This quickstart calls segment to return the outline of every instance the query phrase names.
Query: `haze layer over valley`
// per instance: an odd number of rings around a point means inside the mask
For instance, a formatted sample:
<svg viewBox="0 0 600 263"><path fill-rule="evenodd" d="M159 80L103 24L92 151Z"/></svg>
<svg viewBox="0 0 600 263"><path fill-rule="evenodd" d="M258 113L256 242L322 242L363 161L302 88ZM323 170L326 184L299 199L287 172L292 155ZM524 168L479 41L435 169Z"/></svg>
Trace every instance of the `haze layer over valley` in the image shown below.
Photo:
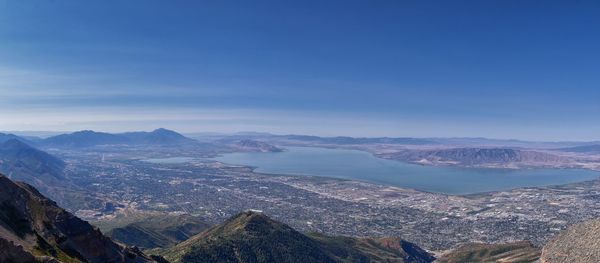
<svg viewBox="0 0 600 263"><path fill-rule="evenodd" d="M303 232L317 232L335 235L379 237L388 236L399 236L432 251L443 251L470 242L498 243L525 240L541 245L570 225L600 216L596 189L600 182L596 180L566 185L516 189L471 195L444 195L377 183L325 177L263 174L254 172L255 168L219 162L213 158L222 154L253 151L257 154L285 154L286 147L304 146L349 149L372 152L427 151L429 156L450 151L455 154L440 156L455 162L443 164L470 169L485 167L520 169L521 157L513 152L534 152L546 156L570 156L560 148L538 147L539 143L532 143L528 149L525 141L517 146L482 143L446 143L445 139L379 138L370 139L264 135L229 135L193 139L165 129L135 133L138 139L123 139L122 135L85 131L42 139L11 138L6 142L29 148L26 142L52 154L65 167L59 172L64 178L59 184L49 181L40 186L42 191L79 216L95 223L108 233L116 227L142 220L147 217L189 215L197 217L210 224L216 224L240 212L250 209L259 210ZM48 178L52 178L52 174L28 172L27 176L13 173L11 178L36 184ZM586 159L588 167L595 167L598 156L594 153L577 153L577 158ZM542 158L535 167L554 167L556 158ZM51 189L67 189L68 195ZM442 164L421 162L419 164L433 166ZM585 168L572 164L564 167ZM586 142L575 145L592 145Z"/></svg>
<svg viewBox="0 0 600 263"><path fill-rule="evenodd" d="M301 1L154 1L0 0L0 262L19 263L322 263L559 263L600 262L600 88L600 33L600 3L589 1L357 1L353 0Z"/></svg>

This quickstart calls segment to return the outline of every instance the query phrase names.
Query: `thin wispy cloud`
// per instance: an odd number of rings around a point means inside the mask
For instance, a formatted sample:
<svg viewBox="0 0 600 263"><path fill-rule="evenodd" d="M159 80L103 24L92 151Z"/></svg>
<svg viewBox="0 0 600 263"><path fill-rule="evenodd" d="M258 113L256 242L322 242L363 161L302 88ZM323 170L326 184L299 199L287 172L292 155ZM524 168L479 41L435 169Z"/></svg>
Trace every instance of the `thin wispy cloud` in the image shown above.
<svg viewBox="0 0 600 263"><path fill-rule="evenodd" d="M598 17L584 12L581 16L549 16L563 11L580 12L580 6L550 6L524 5L518 8L508 4L502 9L482 3L475 8L487 16L473 16L472 5L440 4L433 7L400 2L369 4L356 2L315 8L314 3L230 4L225 2L152 4L130 1L107 4L54 1L33 4L25 1L12 1L0 10L0 107L3 115L2 129L53 129L108 128L110 122L124 124L117 127L130 130L144 128L152 121L188 131L205 131L209 126L218 130L294 131L315 134L411 136L487 136L492 137L579 140L598 139L600 129L594 124L600 113L600 80L593 69L598 68L600 37L580 31L594 32ZM205 119L214 112L226 112L221 121ZM169 111L170 117L151 118ZM489 21L511 21L507 23L493 23ZM190 118L195 113L204 118Z"/></svg>

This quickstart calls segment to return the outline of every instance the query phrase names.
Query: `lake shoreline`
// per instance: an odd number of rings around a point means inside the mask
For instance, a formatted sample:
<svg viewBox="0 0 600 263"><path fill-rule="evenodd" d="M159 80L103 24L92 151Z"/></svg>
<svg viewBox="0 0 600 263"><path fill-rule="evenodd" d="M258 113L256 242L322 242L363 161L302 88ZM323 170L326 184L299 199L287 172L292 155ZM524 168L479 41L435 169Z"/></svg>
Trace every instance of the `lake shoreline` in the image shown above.
<svg viewBox="0 0 600 263"><path fill-rule="evenodd" d="M273 153L230 153L215 157L213 160L229 164L251 167L255 173L270 175L299 176L310 176L325 177L348 180L354 180L403 188L412 189L419 191L451 195L469 195L531 187L544 187L576 183L593 180L600 177L600 173L591 170L577 169L566 169L536 168L520 169L496 168L437 166L429 166L402 162L380 158L368 152L357 150L337 149L314 147L288 147L288 151ZM457 184L458 179L463 182Z"/></svg>

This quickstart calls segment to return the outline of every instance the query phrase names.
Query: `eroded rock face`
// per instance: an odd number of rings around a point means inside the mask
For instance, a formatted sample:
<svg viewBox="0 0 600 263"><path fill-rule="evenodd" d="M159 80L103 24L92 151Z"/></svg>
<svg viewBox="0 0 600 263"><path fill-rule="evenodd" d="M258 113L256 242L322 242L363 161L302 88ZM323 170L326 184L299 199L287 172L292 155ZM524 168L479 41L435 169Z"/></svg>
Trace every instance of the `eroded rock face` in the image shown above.
<svg viewBox="0 0 600 263"><path fill-rule="evenodd" d="M543 263L563 263L561 262L577 263L600 262L600 219L596 219L572 226L558 235L547 244L543 248L540 261Z"/></svg>
<svg viewBox="0 0 600 263"><path fill-rule="evenodd" d="M115 243L89 224L57 206L56 203L44 197L34 188L26 184L12 181L0 174L0 237L3 241L0 245L6 248L7 253L2 256L26 259L33 257L37 260L28 262L51 262L51 260L58 260L64 262L154 262L138 250L127 248Z"/></svg>

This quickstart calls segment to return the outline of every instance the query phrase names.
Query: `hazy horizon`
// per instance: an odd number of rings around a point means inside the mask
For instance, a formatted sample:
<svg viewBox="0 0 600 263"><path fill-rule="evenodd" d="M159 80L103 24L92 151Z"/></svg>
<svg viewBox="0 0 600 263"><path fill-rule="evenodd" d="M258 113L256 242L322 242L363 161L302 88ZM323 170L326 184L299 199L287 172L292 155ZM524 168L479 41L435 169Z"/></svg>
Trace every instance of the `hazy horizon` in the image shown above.
<svg viewBox="0 0 600 263"><path fill-rule="evenodd" d="M35 2L0 0L0 130L51 130L72 131L88 129L111 132L155 129L157 124L183 133L256 131L280 134L306 134L324 136L387 137L478 137L546 141L600 141L600 79L597 74L600 40L594 25L600 24L600 4L586 2L543 4L516 2L465 2L457 3L333 1L268 1L253 3L222 1L196 3L148 1L104 1L100 3L81 3L77 1L51 1Z"/></svg>
<svg viewBox="0 0 600 263"><path fill-rule="evenodd" d="M234 131L230 132L206 131L190 131L188 132L170 129L169 127L157 127L152 129L142 130L114 130L110 131L85 129L80 130L60 131L54 131L48 130L44 131L26 130L0 130L0 133L11 134L22 136L30 136L42 138L52 137L58 135L84 131L90 131L117 134L131 132L150 132L154 130L163 128L164 129L172 130L186 136L199 136L222 135L235 135L250 134L254 133L259 134L266 134L278 136L294 135L307 136L332 137L374 138L379 138L383 137L396 138L407 138L430 139L481 139L490 140L511 141L538 142L556 143L565 142L599 142L600 140L542 140L513 138L502 138L479 136L406 136L371 136L335 134L330 135L316 134L288 133L277 133L266 131Z"/></svg>

